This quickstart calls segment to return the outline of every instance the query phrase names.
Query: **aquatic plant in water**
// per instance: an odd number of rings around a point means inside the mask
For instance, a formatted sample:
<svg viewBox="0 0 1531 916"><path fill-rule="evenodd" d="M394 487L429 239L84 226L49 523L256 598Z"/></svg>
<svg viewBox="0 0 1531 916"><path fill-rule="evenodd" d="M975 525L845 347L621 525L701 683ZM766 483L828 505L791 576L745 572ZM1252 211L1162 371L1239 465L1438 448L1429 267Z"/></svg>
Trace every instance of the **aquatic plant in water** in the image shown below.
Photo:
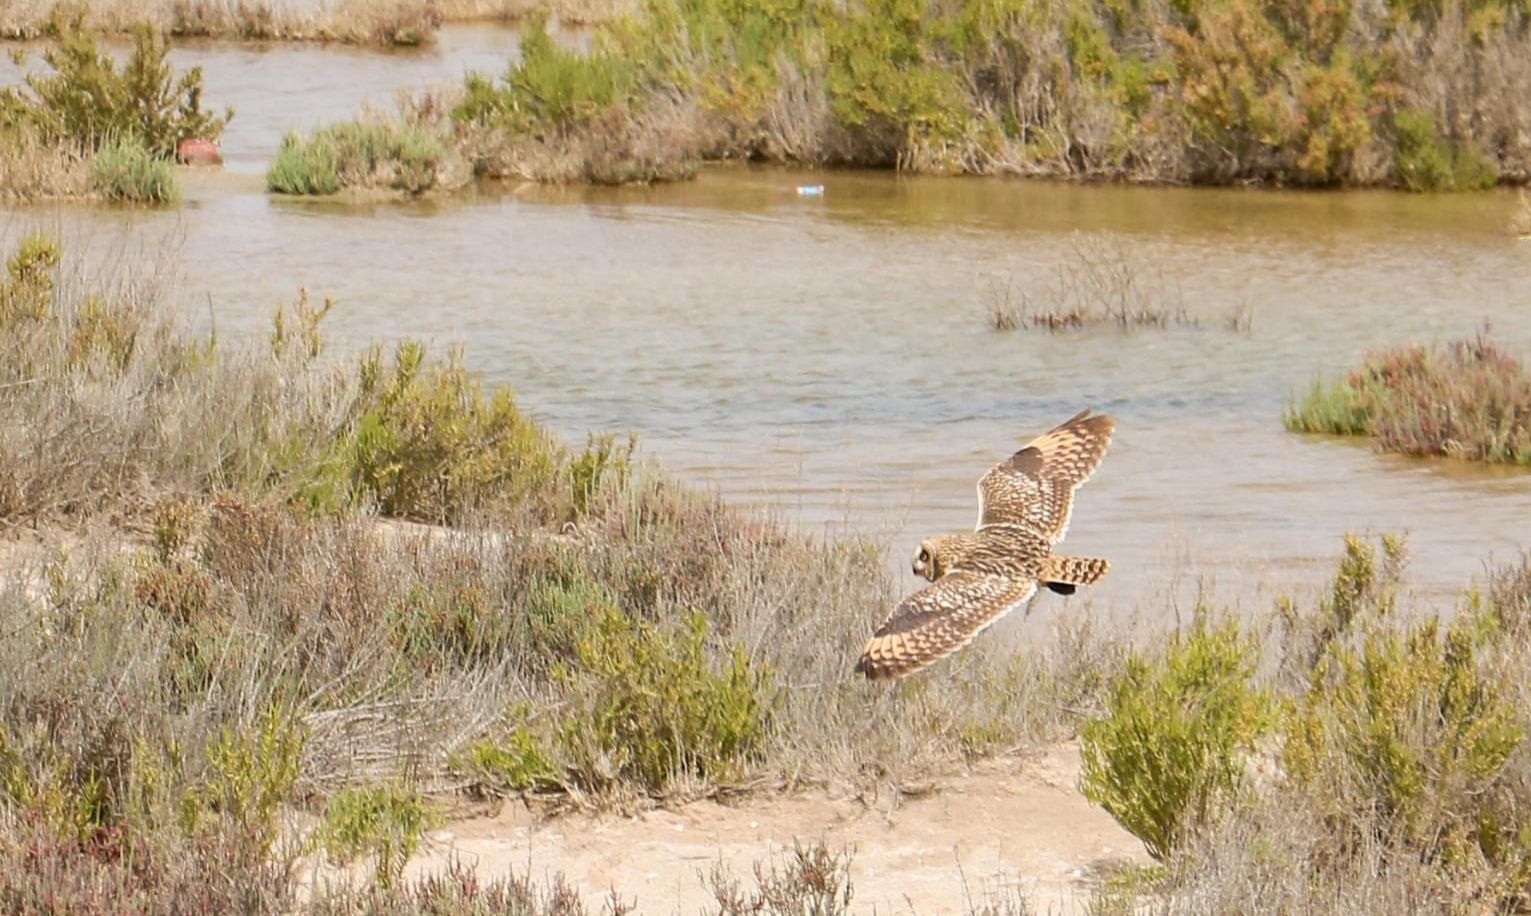
<svg viewBox="0 0 1531 916"><path fill-rule="evenodd" d="M1396 347L1368 353L1361 367L1340 380L1316 382L1307 394L1284 412L1285 424L1292 431L1369 437L1379 450L1425 456L1440 456L1495 463L1531 464L1531 377L1521 362L1494 344L1485 334L1441 345Z"/></svg>

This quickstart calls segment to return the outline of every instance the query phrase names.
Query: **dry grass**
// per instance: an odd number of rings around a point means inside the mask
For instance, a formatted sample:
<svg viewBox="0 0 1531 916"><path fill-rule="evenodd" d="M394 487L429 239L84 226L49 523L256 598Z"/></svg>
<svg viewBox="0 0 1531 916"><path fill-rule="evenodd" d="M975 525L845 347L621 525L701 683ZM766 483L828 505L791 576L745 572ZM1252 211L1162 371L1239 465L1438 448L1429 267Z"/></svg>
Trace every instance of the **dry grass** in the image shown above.
<svg viewBox="0 0 1531 916"><path fill-rule="evenodd" d="M1481 335L1443 345L1393 348L1369 354L1361 367L1335 383L1318 382L1304 398L1285 412L1286 426L1292 431L1369 437L1380 451L1512 464L1531 464L1531 377L1519 361Z"/></svg>
<svg viewBox="0 0 1531 916"><path fill-rule="evenodd" d="M87 31L124 35L143 22L173 37L201 37L233 40L334 42L359 45L412 46L431 42L443 18L434 0L347 0L321 5L265 0L152 0L146 4L129 0L21 0L0 10L0 38L29 39L54 35L57 17L82 16L81 24Z"/></svg>

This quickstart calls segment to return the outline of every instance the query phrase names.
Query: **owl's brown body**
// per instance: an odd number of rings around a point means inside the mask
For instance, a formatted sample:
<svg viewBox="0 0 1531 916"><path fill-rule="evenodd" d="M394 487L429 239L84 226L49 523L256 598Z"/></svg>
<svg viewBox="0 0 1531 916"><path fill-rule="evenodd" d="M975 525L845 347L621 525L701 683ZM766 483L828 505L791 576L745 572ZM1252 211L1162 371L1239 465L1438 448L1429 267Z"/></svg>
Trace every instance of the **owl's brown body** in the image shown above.
<svg viewBox="0 0 1531 916"><path fill-rule="evenodd" d="M984 475L978 483L979 517L975 530L938 536L924 541L912 564L914 572L933 583L902 601L869 641L855 669L870 679L897 678L917 671L964 646L996 620L1030 600L1040 584L1064 594L1099 580L1110 567L1104 559L1067 557L1054 554L1051 549L1066 533L1071 516L1074 491L1089 477L1107 450L1115 424L1110 418L1083 412L1038 438Z"/></svg>

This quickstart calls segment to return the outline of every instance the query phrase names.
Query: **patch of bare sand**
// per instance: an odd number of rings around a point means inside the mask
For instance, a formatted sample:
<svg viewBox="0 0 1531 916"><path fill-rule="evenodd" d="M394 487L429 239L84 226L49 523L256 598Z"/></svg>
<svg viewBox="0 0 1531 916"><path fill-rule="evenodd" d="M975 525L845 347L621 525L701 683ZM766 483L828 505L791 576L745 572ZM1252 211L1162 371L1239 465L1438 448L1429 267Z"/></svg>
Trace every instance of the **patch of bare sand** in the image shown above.
<svg viewBox="0 0 1531 916"><path fill-rule="evenodd" d="M1021 892L1036 912L1083 913L1098 875L1110 866L1148 863L1140 843L1078 792L1078 745L1070 743L1051 747L1032 756L989 762L969 773L942 780L938 791L894 803L807 795L750 799L735 806L706 801L631 817L574 815L542 819L518 802L507 803L497 816L459 820L431 833L406 872L410 877L443 870L453 859L475 868L482 879L512 871L539 879L561 873L593 905L614 890L644 913L699 913L711 899L701 878L720 862L751 887L754 863L790 850L795 839L807 844L821 841L832 851L852 846L853 910L858 913L950 913Z"/></svg>

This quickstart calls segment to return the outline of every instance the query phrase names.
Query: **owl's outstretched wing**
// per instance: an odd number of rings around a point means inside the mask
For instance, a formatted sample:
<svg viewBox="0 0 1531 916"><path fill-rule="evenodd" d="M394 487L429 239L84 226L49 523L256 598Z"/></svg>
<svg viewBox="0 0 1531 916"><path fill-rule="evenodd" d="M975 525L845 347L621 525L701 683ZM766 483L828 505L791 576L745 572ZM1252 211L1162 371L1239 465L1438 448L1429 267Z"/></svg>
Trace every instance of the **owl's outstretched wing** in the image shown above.
<svg viewBox="0 0 1531 916"><path fill-rule="evenodd" d="M868 642L855 669L869 679L899 678L919 670L965 646L984 629L1013 609L1024 604L1036 591L1037 583L1032 580L1009 578L967 570L956 570L903 600Z"/></svg>
<svg viewBox="0 0 1531 916"><path fill-rule="evenodd" d="M1013 525L1025 528L1055 544L1067 533L1075 491L1086 481L1101 461L1109 445L1115 422L1106 415L1093 415L1085 410L1031 442L1025 447L987 472L978 482L979 511L978 530L990 525Z"/></svg>

